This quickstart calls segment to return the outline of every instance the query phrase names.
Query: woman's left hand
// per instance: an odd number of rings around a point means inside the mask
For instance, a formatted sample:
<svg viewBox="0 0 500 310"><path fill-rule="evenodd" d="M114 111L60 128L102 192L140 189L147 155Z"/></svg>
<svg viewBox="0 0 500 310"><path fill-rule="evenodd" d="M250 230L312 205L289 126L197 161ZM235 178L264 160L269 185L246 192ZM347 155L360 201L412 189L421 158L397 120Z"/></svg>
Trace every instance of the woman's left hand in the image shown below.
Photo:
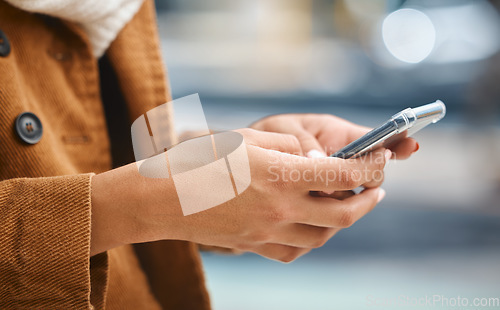
<svg viewBox="0 0 500 310"><path fill-rule="evenodd" d="M282 133L291 134L297 137L301 145L303 153L310 157L319 157L333 154L336 151L370 131L370 128L355 124L333 115L325 114L282 114L267 117L260 120L251 125L250 127L257 130ZM393 158L401 159L405 159L418 150L420 145L412 138L406 138L390 148L393 153Z"/></svg>

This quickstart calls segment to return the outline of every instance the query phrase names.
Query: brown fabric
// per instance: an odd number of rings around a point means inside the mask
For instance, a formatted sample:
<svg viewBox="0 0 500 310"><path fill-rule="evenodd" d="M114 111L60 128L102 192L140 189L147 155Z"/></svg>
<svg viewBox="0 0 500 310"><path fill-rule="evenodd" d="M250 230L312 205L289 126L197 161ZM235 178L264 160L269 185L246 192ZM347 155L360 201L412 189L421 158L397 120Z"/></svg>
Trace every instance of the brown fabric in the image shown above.
<svg viewBox="0 0 500 310"><path fill-rule="evenodd" d="M143 267L149 279L154 294L165 309L209 309L210 306L208 294L204 286L203 272L201 268L201 263L197 247L195 244L183 241L159 241L148 243L134 245Z"/></svg>
<svg viewBox="0 0 500 310"><path fill-rule="evenodd" d="M118 248L111 252L109 262L111 266L116 266L116 268L110 268L109 276L110 280L108 287L106 305L106 309L116 310L129 309L133 310L138 309L162 309L151 293L145 275L137 272L139 264L137 258L134 254L132 246L126 246ZM164 294L171 296L171 292L164 291ZM180 307L179 309L189 309Z"/></svg>
<svg viewBox="0 0 500 310"><path fill-rule="evenodd" d="M48 17L21 11L0 0L0 27L11 43L11 54L0 59L0 309L210 309L209 300L204 284L203 274L196 246L188 242L172 241L155 242L138 247L139 260L132 246L125 246L89 258L91 172L98 173L108 170L112 165L110 148L121 145L115 134L107 132L105 115L101 98L98 62L92 55L89 43L82 30L73 24ZM153 1L148 0L111 46L106 57L114 75L104 77L115 80L127 108L128 119L123 118L124 128L139 115L170 99L156 31ZM27 145L18 138L13 127L16 116L25 111L36 113L44 127L43 137L37 145ZM109 119L115 115L112 109L106 110ZM130 159L130 148L125 155Z"/></svg>
<svg viewBox="0 0 500 310"><path fill-rule="evenodd" d="M106 297L108 282L108 254L109 253L105 252L91 257L90 262L90 272L91 286L90 303L97 309L102 309L106 303Z"/></svg>
<svg viewBox="0 0 500 310"><path fill-rule="evenodd" d="M132 121L150 109L171 100L170 91L167 87L167 82L165 76L165 66L162 60L159 47L159 40L156 25L156 19L153 4L153 2L147 0L137 15L141 18L135 18L127 24L112 44L106 53L116 71L119 83L128 104L129 112ZM140 72L140 76L136 75ZM144 59L148 60L146 63Z"/></svg>
<svg viewBox="0 0 500 310"><path fill-rule="evenodd" d="M90 245L90 190L90 175L80 175L49 178L32 179L20 178L0 183L0 225L1 229L0 240L0 309L56 309L87 308L90 295L88 274L89 268L88 256Z"/></svg>

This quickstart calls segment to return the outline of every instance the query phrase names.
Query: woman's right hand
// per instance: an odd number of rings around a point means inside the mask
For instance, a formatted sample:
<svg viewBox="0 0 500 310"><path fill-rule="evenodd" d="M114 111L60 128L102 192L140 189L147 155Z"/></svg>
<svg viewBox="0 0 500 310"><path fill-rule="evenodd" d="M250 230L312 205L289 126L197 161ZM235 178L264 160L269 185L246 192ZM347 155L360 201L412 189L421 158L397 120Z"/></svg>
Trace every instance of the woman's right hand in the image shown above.
<svg viewBox="0 0 500 310"><path fill-rule="evenodd" d="M314 248L321 246L341 229L350 226L367 213L383 198L385 192L378 187L383 179L383 168L391 155L390 151L379 149L362 158L345 160L337 158L307 158L302 156L299 141L294 136L246 129L237 130L244 137L251 170L251 183L245 191L231 200L205 211L183 216L172 179L154 179L140 176L134 163L93 177L92 184L92 226L91 247L92 255L123 244L152 241L161 239L186 240L202 244L254 252L266 257L284 262L290 262ZM358 194L342 200L325 195L311 196L309 191L324 191L351 190L361 185L369 188Z"/></svg>

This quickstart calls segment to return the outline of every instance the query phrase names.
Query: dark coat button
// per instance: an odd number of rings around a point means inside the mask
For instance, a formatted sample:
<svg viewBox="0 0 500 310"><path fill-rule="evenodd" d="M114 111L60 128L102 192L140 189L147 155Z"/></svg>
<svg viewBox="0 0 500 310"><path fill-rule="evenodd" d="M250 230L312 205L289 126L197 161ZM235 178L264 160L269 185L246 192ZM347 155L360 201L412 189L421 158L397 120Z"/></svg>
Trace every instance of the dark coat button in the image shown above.
<svg viewBox="0 0 500 310"><path fill-rule="evenodd" d="M11 50L10 43L7 37L3 31L1 29L0 31L0 56L3 57L7 57L10 53Z"/></svg>
<svg viewBox="0 0 500 310"><path fill-rule="evenodd" d="M15 124L15 128L18 135L23 141L29 144L35 144L39 142L41 138L43 133L43 129L42 124L39 118L34 114L30 112L24 112L19 115L16 119Z"/></svg>

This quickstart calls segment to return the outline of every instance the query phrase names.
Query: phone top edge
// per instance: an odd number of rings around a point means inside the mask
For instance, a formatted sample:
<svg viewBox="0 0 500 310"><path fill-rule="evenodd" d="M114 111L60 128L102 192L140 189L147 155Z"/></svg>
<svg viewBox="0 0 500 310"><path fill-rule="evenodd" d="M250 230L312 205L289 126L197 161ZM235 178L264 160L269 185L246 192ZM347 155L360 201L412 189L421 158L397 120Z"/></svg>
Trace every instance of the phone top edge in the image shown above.
<svg viewBox="0 0 500 310"><path fill-rule="evenodd" d="M446 107L442 101L438 100L432 103L421 106L414 108L408 108L392 116L391 118L397 125L398 134L399 133L409 129L412 133L418 131L422 124L436 123L444 117L446 113Z"/></svg>
<svg viewBox="0 0 500 310"><path fill-rule="evenodd" d="M439 118L432 122L435 123L444 118L446 114L446 105L440 100L436 100L435 104L439 105L441 108L441 113Z"/></svg>
<svg viewBox="0 0 500 310"><path fill-rule="evenodd" d="M412 109L419 120L421 119L432 118L432 123L436 123L444 117L446 113L446 107L444 103L440 100L437 100L436 102L417 107Z"/></svg>
<svg viewBox="0 0 500 310"><path fill-rule="evenodd" d="M374 129L360 138L352 142L335 153L330 156L337 157L345 159L354 158L361 156L375 148L382 145L387 139L389 142L391 137L406 131L405 136L407 137L411 136L429 124L439 122L446 114L446 105L440 100L436 100L435 102L414 108L407 108L394 115L387 121L380 126Z"/></svg>

